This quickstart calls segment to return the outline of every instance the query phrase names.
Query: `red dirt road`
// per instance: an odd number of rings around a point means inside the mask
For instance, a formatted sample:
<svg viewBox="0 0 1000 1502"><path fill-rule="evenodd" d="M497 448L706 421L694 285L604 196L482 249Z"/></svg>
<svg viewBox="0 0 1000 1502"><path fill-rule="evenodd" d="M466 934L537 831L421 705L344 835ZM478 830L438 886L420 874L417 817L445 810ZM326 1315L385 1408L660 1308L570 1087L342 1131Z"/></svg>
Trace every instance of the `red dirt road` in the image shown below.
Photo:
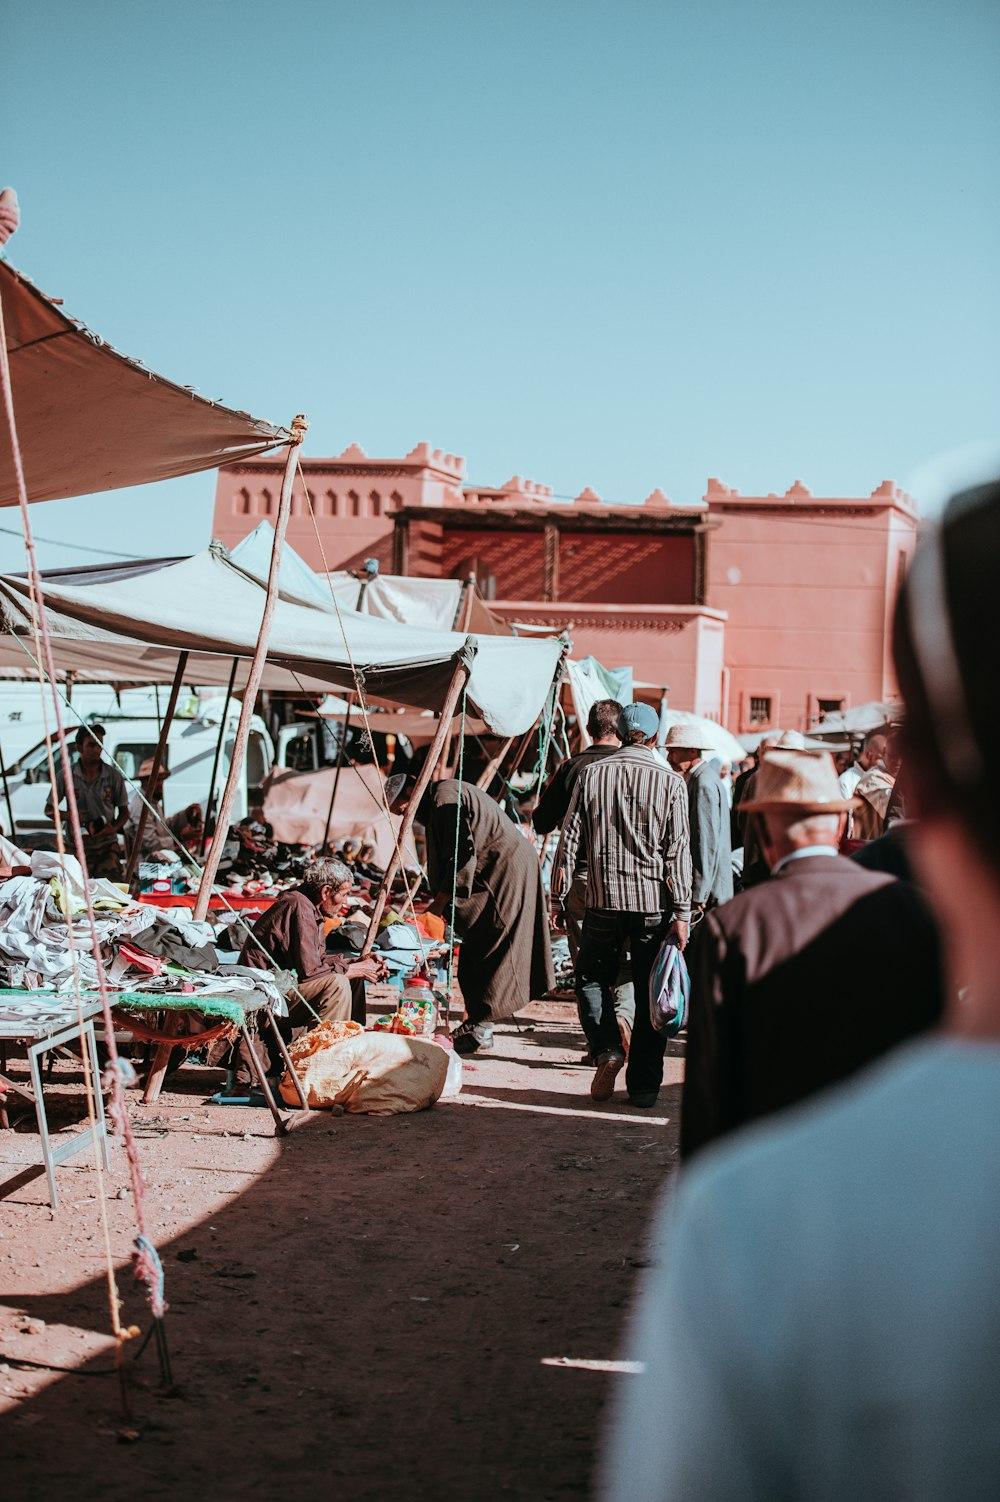
<svg viewBox="0 0 1000 1502"><path fill-rule="evenodd" d="M652 1114L633 1111L620 1095L603 1107L590 1105L579 1030L568 1006L537 1006L521 1026L500 1029L495 1054L468 1062L461 1099L412 1117L317 1117L284 1140L272 1137L266 1112L202 1104L217 1076L187 1068L155 1107L134 1107L150 1194L151 1222L166 1267L169 1341L178 1395L161 1396L152 1343L137 1364L133 1388L135 1438L125 1438L111 1353L95 1168L82 1157L58 1170L64 1201L55 1219L45 1203L44 1177L24 1182L23 1167L38 1161L38 1139L29 1129L0 1134L0 1291L0 1453L5 1494L28 1502L63 1494L84 1498L256 1498L549 1499L587 1495L611 1384L620 1378L553 1362L616 1359L654 1200L675 1158L682 1060L671 1056L659 1106ZM126 1260L131 1224L122 1153L115 1148L105 1194L116 1257ZM147 1323L127 1270L120 1277L128 1318ZM67 1064L52 1097L54 1115L74 1077ZM47 1363L74 1369L66 1376L20 1363Z"/></svg>

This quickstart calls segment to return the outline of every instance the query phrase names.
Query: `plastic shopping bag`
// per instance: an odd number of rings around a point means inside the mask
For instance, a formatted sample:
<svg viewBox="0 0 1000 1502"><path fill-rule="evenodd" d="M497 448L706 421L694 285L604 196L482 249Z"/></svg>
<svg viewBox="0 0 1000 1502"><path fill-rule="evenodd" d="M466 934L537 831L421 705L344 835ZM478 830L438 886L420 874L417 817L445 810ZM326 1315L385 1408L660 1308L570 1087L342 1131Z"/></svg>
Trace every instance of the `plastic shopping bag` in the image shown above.
<svg viewBox="0 0 1000 1502"><path fill-rule="evenodd" d="M649 995L650 1019L653 1029L665 1037L674 1037L687 1026L690 996L690 980L683 954L672 939L666 939L661 946L651 971Z"/></svg>

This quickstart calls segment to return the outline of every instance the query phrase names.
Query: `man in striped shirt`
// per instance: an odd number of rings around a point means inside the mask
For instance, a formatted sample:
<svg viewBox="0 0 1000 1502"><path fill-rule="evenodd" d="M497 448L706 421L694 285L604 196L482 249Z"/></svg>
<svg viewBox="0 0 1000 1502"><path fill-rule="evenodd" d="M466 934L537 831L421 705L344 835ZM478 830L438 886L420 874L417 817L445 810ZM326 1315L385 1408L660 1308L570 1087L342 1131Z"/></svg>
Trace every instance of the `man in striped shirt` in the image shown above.
<svg viewBox="0 0 1000 1502"><path fill-rule="evenodd" d="M590 1092L595 1100L609 1099L625 1058L614 1009L614 984L625 949L630 950L635 991L635 1015L625 1080L631 1104L645 1108L655 1105L662 1079L665 1039L653 1029L649 1015L649 975L658 950L668 930L682 949L687 942L692 880L686 785L654 751L660 720L648 705L634 703L623 710L619 722L622 750L586 769L579 778L564 824L553 871L553 894L557 901L567 892L578 865L587 868L586 908L576 973L582 1021L597 1066Z"/></svg>

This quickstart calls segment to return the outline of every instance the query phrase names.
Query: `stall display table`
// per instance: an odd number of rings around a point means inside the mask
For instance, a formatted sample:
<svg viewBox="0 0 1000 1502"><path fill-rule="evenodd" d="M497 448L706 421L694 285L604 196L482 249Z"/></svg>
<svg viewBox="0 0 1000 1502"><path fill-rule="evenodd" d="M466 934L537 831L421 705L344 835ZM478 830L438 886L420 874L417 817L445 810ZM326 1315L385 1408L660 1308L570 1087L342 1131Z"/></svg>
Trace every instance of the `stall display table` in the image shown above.
<svg viewBox="0 0 1000 1502"><path fill-rule="evenodd" d="M13 1092L34 1103L52 1210L58 1208L58 1193L54 1168L99 1141L105 1168L109 1167L107 1134L93 1019L101 1013L100 999L87 997L78 1002L75 996L59 996L52 992L0 989L0 1046L15 1042L26 1045L31 1083L30 1088L16 1083L0 1072L0 1111L4 1128L7 1124L5 1104L7 1094ZM40 1062L45 1053L74 1042L80 1045L82 1068L91 1072L95 1123L53 1143L49 1133Z"/></svg>
<svg viewBox="0 0 1000 1502"><path fill-rule="evenodd" d="M238 913L266 911L276 899L271 896L223 896L214 892L209 901L208 911L214 913L225 912L231 910ZM151 893L140 893L137 899L141 904L166 909L182 907L194 907L196 893L173 894Z"/></svg>
<svg viewBox="0 0 1000 1502"><path fill-rule="evenodd" d="M298 1113L283 1112L276 1101L270 1083L254 1048L250 1032L251 1021L259 1027L262 1022L270 1027L286 1067L294 1081L302 1112L308 1114L308 1103L291 1063L287 1048L267 1000L258 993L234 994L199 994L136 992L119 994L112 998L116 1026L142 1040L157 1045L143 1091L143 1103L154 1103L160 1094L173 1048L189 1050L200 1047L222 1030L234 1039L238 1036L245 1044L249 1066L274 1120L276 1133L283 1135L298 1118ZM206 1031L183 1032L182 1025L187 1014L206 1024Z"/></svg>

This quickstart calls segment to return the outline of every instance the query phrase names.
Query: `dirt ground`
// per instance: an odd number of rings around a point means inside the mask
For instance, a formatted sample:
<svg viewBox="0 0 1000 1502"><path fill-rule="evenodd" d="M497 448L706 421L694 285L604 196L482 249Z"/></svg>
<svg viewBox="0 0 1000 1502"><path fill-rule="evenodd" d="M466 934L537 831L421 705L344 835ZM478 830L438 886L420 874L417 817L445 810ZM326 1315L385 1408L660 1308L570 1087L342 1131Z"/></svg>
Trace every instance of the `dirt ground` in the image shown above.
<svg viewBox="0 0 1000 1502"><path fill-rule="evenodd" d="M166 1268L169 1342L177 1393L162 1394L153 1342L141 1354L130 1381L134 1417L124 1422L113 1370L96 1171L88 1153L57 1170L64 1202L54 1218L48 1208L32 1115L0 1138L0 1470L5 1495L28 1502L47 1497L271 1499L283 1496L424 1499L586 1497L613 1383L630 1380L599 1368L620 1358L623 1329L655 1199L675 1159L682 1059L671 1052L659 1105L651 1114L630 1109L622 1091L603 1107L590 1104L580 1033L570 1006L546 1003L498 1031L496 1052L467 1062L461 1097L407 1118L316 1116L284 1139L274 1137L266 1111L203 1104L222 1077L203 1069L185 1068L153 1107L133 1106L149 1194L150 1222ZM115 1147L105 1192L115 1258L126 1263L132 1224L123 1153ZM60 1063L49 1101L57 1125L80 1098L79 1071ZM146 1309L126 1269L119 1276L128 1318L147 1327Z"/></svg>

